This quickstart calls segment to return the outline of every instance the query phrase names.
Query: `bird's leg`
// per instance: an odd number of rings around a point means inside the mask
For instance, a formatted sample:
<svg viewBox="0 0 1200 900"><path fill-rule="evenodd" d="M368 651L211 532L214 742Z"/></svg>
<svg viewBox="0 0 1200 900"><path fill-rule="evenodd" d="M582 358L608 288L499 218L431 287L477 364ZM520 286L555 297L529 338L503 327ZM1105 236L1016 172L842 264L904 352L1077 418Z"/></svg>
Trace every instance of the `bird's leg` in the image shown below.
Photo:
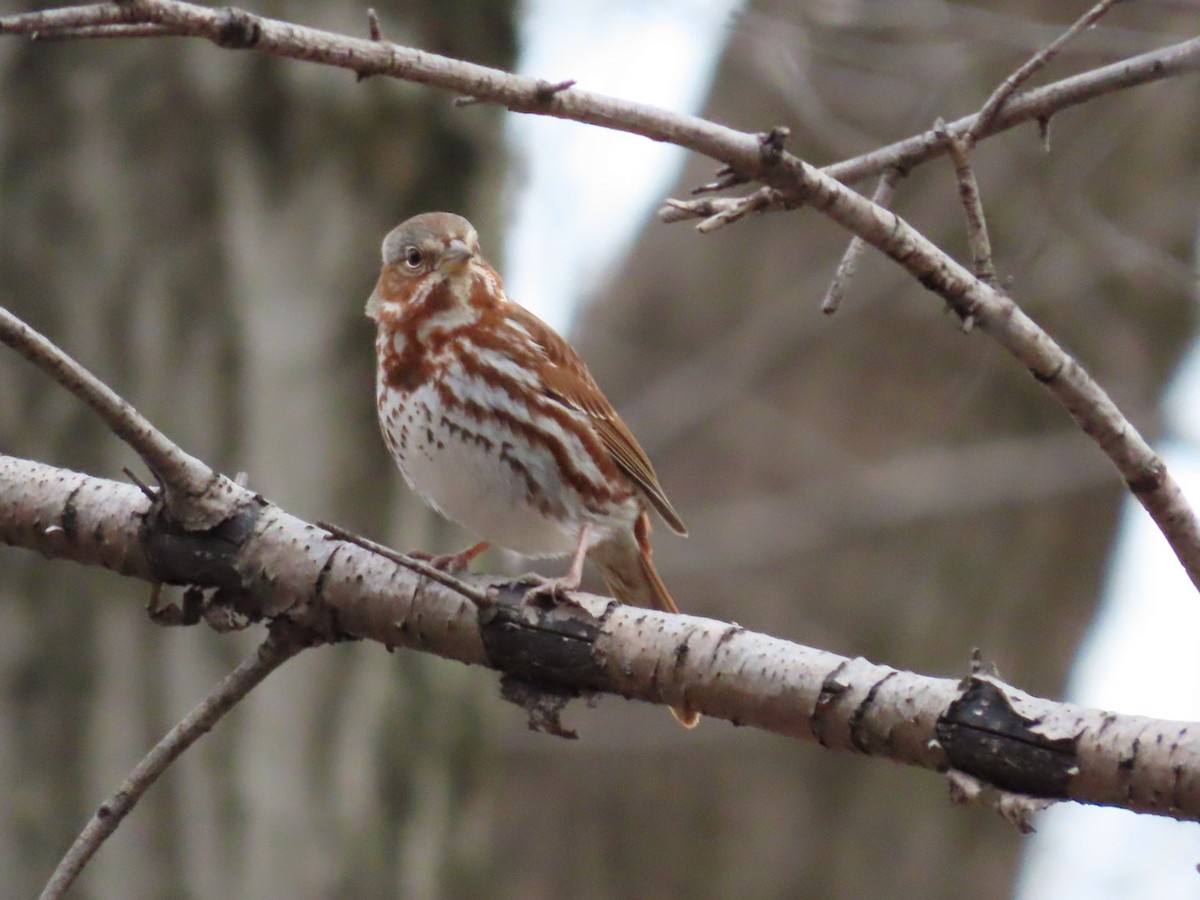
<svg viewBox="0 0 1200 900"><path fill-rule="evenodd" d="M466 571L471 561L490 547L489 542L479 542L455 554L443 555L437 555L431 554L426 551L410 551L407 555L428 563L435 568L452 574Z"/></svg>
<svg viewBox="0 0 1200 900"><path fill-rule="evenodd" d="M526 602L545 597L557 602L561 599L560 594L577 589L582 581L583 570L589 546L589 539L591 532L591 524L584 524L580 530L578 542L574 551L566 574L560 577L543 579L525 594Z"/></svg>

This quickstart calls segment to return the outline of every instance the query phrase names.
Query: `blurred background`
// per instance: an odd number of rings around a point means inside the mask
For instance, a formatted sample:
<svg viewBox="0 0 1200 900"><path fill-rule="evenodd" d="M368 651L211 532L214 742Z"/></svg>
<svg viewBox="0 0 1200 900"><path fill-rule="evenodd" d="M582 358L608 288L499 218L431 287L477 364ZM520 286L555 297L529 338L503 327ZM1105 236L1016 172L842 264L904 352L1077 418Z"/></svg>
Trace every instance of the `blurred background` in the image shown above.
<svg viewBox="0 0 1200 900"><path fill-rule="evenodd" d="M429 89L174 40L40 45L0 41L0 300L95 371L188 449L302 517L332 519L405 548L458 549L465 537L407 494L382 445L374 417L372 331L363 316L384 232L411 213L440 207L468 215L516 297L568 333L650 454L693 535L683 542L658 529L657 564L685 611L927 674L962 675L974 646L1011 681L1037 694L1086 696L1084 666L1067 687L1079 643L1119 645L1136 622L1158 668L1123 711L1181 716L1144 701L1183 676L1163 677L1171 634L1195 634L1176 610L1147 604L1108 630L1088 626L1123 581L1158 595L1172 558L1139 556L1117 541L1123 491L1107 461L1020 367L980 335L965 336L920 285L870 251L837 317L817 308L848 237L815 213L761 216L707 236L653 219L656 203L710 179L713 163L571 123L532 121L479 105L462 110ZM582 738L570 743L527 733L523 714L499 699L493 673L366 644L312 650L286 666L176 765L107 843L78 885L77 897L953 897L1070 896L1060 872L1093 864L1070 854L1099 840L1055 823L1034 849L992 813L950 806L943 778L711 722L684 734L661 709L612 699L568 714ZM384 36L399 43L702 114L750 132L786 124L793 150L814 163L833 162L977 109L1003 77L1087 8L1085 3L820 0L609 2L380 0ZM1194 77L1140 88L1056 116L1049 155L1031 126L985 142L975 154L1000 272L1024 307L1074 352L1152 440L1165 436L1162 396L1194 334L1199 150ZM0 897L34 895L99 799L259 638L156 628L141 611L149 589L102 573L0 548ZM117 479L135 460L87 411L12 354L0 354L0 450ZM1195 2L1120 4L1050 68L1054 79L1192 35ZM896 209L961 259L967 254L950 164L931 163L902 182ZM366 34L365 10L356 4L263 0L253 11L353 34ZM1197 827L1153 822L1184 853L1168 862L1174 895L1200 895ZM1171 896L1126 871L1088 889L1122 896ZM1136 660L1091 665L1118 685L1148 666ZM1186 381L1168 411L1186 410Z"/></svg>

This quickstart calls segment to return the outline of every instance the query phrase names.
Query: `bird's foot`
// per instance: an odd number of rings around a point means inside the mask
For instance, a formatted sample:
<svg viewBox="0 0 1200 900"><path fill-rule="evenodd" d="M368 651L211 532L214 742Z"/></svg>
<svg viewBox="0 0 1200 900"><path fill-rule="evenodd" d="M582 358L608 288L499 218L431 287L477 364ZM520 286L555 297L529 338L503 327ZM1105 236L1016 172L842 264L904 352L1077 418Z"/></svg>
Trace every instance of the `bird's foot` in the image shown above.
<svg viewBox="0 0 1200 900"><path fill-rule="evenodd" d="M585 609L582 605L568 597L567 593L578 589L582 581L584 562L589 543L590 525L586 524L580 530L577 543L566 574L560 577L548 578L534 574L526 576L521 581L531 582L534 586L524 594L523 601L528 604L552 608L567 603L579 609Z"/></svg>
<svg viewBox="0 0 1200 900"><path fill-rule="evenodd" d="M566 604L580 609L585 608L569 596L569 592L578 589L580 579L568 576L550 578L530 573L521 577L519 582L520 586L531 585L526 591L522 599L523 603L549 610Z"/></svg>

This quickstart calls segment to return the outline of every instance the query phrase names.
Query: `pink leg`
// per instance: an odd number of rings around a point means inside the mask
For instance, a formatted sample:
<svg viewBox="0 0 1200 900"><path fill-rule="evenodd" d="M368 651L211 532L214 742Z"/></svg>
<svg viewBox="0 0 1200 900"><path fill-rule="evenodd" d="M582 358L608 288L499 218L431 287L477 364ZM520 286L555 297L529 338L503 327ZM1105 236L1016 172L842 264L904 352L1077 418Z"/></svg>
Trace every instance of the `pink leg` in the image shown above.
<svg viewBox="0 0 1200 900"><path fill-rule="evenodd" d="M574 551L566 574L562 577L545 579L525 594L527 600L542 596L556 597L560 592L572 591L578 588L582 580L583 570L589 546L589 539L591 532L591 525L585 524L581 529L576 547Z"/></svg>
<svg viewBox="0 0 1200 900"><path fill-rule="evenodd" d="M566 575L558 580L559 586L565 590L573 590L578 588L582 580L583 570L588 548L588 539L590 535L591 525L585 524L581 529L577 545L573 555Z"/></svg>

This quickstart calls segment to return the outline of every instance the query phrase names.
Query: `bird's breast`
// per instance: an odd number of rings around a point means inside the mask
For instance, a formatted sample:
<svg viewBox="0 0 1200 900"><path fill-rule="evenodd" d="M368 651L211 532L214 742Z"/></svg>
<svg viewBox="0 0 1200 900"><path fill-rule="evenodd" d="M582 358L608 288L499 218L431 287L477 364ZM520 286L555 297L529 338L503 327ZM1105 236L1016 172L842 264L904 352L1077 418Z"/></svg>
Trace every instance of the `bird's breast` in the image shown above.
<svg viewBox="0 0 1200 900"><path fill-rule="evenodd" d="M632 487L625 478L612 478L612 466L586 415L549 399L539 389L536 372L496 349L475 344L465 333L433 352L426 346L418 359L407 343L386 348L401 358L416 359L421 378L393 377L381 363L377 394L380 423L389 450L411 488L436 509L487 540L531 557L569 554L583 524L590 523L599 538L617 526L629 527L640 508Z"/></svg>

